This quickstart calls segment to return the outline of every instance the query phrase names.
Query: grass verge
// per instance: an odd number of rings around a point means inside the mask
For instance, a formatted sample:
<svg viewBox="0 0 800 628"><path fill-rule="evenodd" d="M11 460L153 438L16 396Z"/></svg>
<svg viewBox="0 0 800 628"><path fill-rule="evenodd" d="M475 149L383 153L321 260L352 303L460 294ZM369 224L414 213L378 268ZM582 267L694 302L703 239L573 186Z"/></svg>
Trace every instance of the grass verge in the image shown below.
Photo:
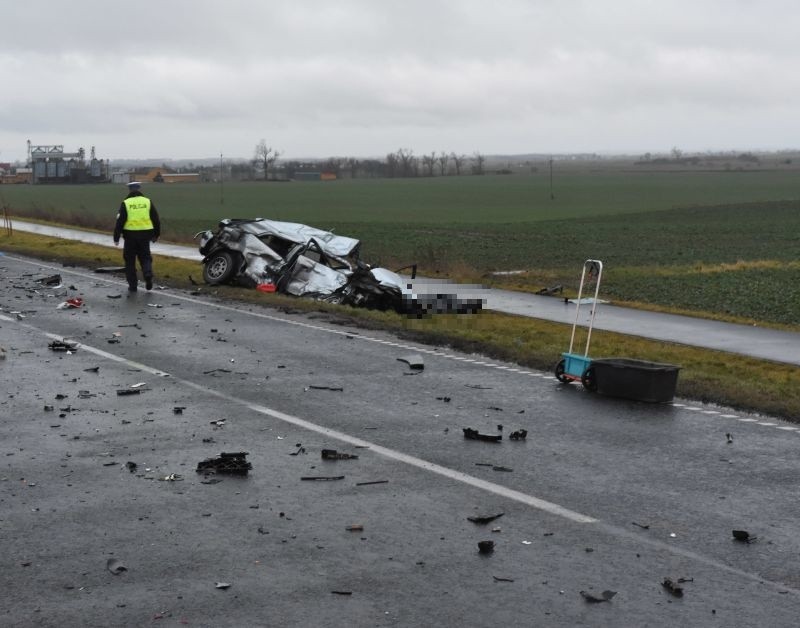
<svg viewBox="0 0 800 628"><path fill-rule="evenodd" d="M476 315L453 315L414 319L391 313L337 306L275 294L265 294L241 288L199 286L203 293L289 312L315 312L334 324L350 324L363 328L393 331L407 340L481 354L534 369L551 370L567 346L571 329L568 325L486 311ZM800 371L798 367L730 354L603 331L592 336L592 357L627 357L681 365L677 393L679 397L780 417L800 423ZM55 263L91 268L121 265L121 251L82 243L17 232L12 236L0 234L0 250ZM158 282L174 289L195 290L202 274L199 263L157 256L154 261Z"/></svg>

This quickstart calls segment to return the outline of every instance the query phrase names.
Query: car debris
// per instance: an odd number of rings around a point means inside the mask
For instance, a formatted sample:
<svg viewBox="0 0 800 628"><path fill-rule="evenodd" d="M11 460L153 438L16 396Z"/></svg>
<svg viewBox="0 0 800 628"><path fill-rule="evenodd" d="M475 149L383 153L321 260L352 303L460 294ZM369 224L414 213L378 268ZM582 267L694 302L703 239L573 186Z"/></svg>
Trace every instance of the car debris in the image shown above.
<svg viewBox="0 0 800 628"><path fill-rule="evenodd" d="M397 360L408 364L410 369L415 370L424 370L424 362L422 357L418 355L414 354L397 358Z"/></svg>
<svg viewBox="0 0 800 628"><path fill-rule="evenodd" d="M60 340L55 340L48 344L48 348L53 351L60 352L75 352L78 348L78 343L75 341L69 341L65 339Z"/></svg>
<svg viewBox="0 0 800 628"><path fill-rule="evenodd" d="M490 442L500 442L502 439L502 435L495 435L483 434L472 428L462 428L463 432L465 438L471 440L478 440Z"/></svg>
<svg viewBox="0 0 800 628"><path fill-rule="evenodd" d="M752 535L746 530L732 530L733 539L739 542L747 543L751 543L757 540L757 537Z"/></svg>
<svg viewBox="0 0 800 628"><path fill-rule="evenodd" d="M608 590L603 591L600 597L594 595L581 589L580 594L587 602L591 603L595 603L610 602L617 593L616 591Z"/></svg>
<svg viewBox="0 0 800 628"><path fill-rule="evenodd" d="M511 578L495 576L493 574L493 580L496 582L502 582L513 583L515 580Z"/></svg>
<svg viewBox="0 0 800 628"><path fill-rule="evenodd" d="M143 391L138 388L129 388L127 389L119 389L115 392L119 396L138 395Z"/></svg>
<svg viewBox="0 0 800 628"><path fill-rule="evenodd" d="M675 597L682 597L684 593L683 587L680 586L671 579L666 576L662 582L662 587Z"/></svg>
<svg viewBox="0 0 800 628"><path fill-rule="evenodd" d="M365 530L363 524L351 524L353 525L349 525L344 528L348 531L361 531Z"/></svg>
<svg viewBox="0 0 800 628"><path fill-rule="evenodd" d="M302 481L335 481L342 480L346 477L343 475L338 476L304 476L299 479Z"/></svg>
<svg viewBox="0 0 800 628"><path fill-rule="evenodd" d="M324 390L338 392L343 392L343 387L338 386L318 385L310 385L304 388L305 393L309 390Z"/></svg>
<svg viewBox="0 0 800 628"><path fill-rule="evenodd" d="M416 277L416 264L393 271L368 265L360 259L360 241L302 224L257 218L249 219L226 218L219 222L216 229L198 232L195 237L199 242L199 250L203 257L203 279L208 284L238 283L254 288L273 285L276 292L334 303L383 310L391 310L417 317L446 312L475 313L482 309L483 298L460 298L456 294L440 293L417 293L398 272L410 268L412 280ZM273 291L272 287L263 287L261 291Z"/></svg>
<svg viewBox="0 0 800 628"><path fill-rule="evenodd" d="M74 297L66 300L58 305L56 309L77 309L84 306L84 302L82 298L78 297Z"/></svg>
<svg viewBox="0 0 800 628"><path fill-rule="evenodd" d="M115 558L109 558L107 561L106 567L108 571L115 575L119 575L123 572L127 571L127 567L119 560Z"/></svg>
<svg viewBox="0 0 800 628"><path fill-rule="evenodd" d="M217 473L239 475L247 475L252 468L252 464L245 459L249 452L222 452L217 458L209 458L198 463L196 468L196 472L201 473Z"/></svg>
<svg viewBox="0 0 800 628"><path fill-rule="evenodd" d="M385 484L389 482L389 480L374 480L372 481L368 481L358 482L357 481L356 486L363 486L381 484Z"/></svg>
<svg viewBox="0 0 800 628"><path fill-rule="evenodd" d="M215 584L215 588L218 589L225 590L231 587L231 584L226 582L216 582Z"/></svg>
<svg viewBox="0 0 800 628"><path fill-rule="evenodd" d="M509 435L509 440L525 440L527 436L528 431L524 429L520 429L513 432Z"/></svg>
<svg viewBox="0 0 800 628"><path fill-rule="evenodd" d="M484 525L489 523L505 515L502 512L497 514L480 516L476 516L466 517L469 521L480 525Z"/></svg>
<svg viewBox="0 0 800 628"><path fill-rule="evenodd" d="M493 552L495 548L495 542L490 540L478 541L478 549L479 553L484 554L489 554Z"/></svg>
<svg viewBox="0 0 800 628"><path fill-rule="evenodd" d="M321 454L321 458L324 460L339 460L358 459L358 455L351 454L345 453L341 453L336 450L332 449L322 449Z"/></svg>

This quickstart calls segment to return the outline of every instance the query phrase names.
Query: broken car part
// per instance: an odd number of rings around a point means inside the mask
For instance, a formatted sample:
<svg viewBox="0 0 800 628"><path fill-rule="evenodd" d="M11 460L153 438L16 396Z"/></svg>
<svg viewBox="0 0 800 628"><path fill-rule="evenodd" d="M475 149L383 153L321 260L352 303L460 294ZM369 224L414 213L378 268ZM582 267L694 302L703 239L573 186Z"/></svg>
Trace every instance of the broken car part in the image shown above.
<svg viewBox="0 0 800 628"><path fill-rule="evenodd" d="M249 452L236 452L228 453L222 452L217 458L209 458L198 463L196 471L200 473L219 473L239 475L246 475L252 468L252 464L245 459Z"/></svg>
<svg viewBox="0 0 800 628"><path fill-rule="evenodd" d="M337 460L358 459L358 455L337 452L336 450L330 449L323 449L321 452L321 458L324 460Z"/></svg>
<svg viewBox="0 0 800 628"><path fill-rule="evenodd" d="M472 428L463 428L464 438L472 440L480 440L490 442L500 442L502 439L502 435L491 435L483 434Z"/></svg>

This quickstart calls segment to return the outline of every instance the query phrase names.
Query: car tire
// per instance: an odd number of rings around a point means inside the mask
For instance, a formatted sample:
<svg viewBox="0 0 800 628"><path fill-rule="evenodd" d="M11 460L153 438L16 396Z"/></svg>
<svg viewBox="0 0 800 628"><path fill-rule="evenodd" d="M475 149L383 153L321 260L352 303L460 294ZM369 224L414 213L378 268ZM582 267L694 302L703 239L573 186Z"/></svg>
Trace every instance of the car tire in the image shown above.
<svg viewBox="0 0 800 628"><path fill-rule="evenodd" d="M208 284L215 285L224 283L230 280L233 276L235 271L233 255L226 251L221 251L211 256L205 264L203 270L203 279Z"/></svg>

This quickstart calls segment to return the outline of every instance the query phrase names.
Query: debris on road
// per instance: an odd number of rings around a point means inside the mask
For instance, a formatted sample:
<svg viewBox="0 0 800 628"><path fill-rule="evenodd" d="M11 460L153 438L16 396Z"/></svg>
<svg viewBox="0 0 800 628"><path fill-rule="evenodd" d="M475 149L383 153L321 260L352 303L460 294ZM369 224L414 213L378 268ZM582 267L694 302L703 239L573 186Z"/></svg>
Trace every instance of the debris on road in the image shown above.
<svg viewBox="0 0 800 628"><path fill-rule="evenodd" d="M670 578L666 577L662 583L662 587L668 591L672 595L676 597L682 597L684 593L683 588L677 584Z"/></svg>
<svg viewBox="0 0 800 628"><path fill-rule="evenodd" d="M338 590L332 590L331 593L335 595L348 596L352 595L352 591Z"/></svg>
<svg viewBox="0 0 800 628"><path fill-rule="evenodd" d="M343 475L339 476L306 476L300 477L301 481L333 481L342 480L346 477Z"/></svg>
<svg viewBox="0 0 800 628"><path fill-rule="evenodd" d="M407 266L395 272L385 268L371 267L360 259L360 241L302 224L256 218L252 219L224 219L219 222L216 231L208 230L195 234L203 260L203 279L207 284L216 285L228 283L240 284L264 292L275 292L333 303L382 310L391 310L418 318L436 313L475 313L483 308L483 298L465 297L441 292L417 293L407 279L397 273L411 268L411 279L416 277L416 265Z"/></svg>
<svg viewBox="0 0 800 628"><path fill-rule="evenodd" d="M130 473L134 473L137 469L137 463L131 461L127 461L125 466L128 469Z"/></svg>
<svg viewBox="0 0 800 628"><path fill-rule="evenodd" d="M528 433L526 429L520 429L513 432L509 435L509 440L525 440Z"/></svg>
<svg viewBox="0 0 800 628"><path fill-rule="evenodd" d="M422 357L416 354L412 354L414 355L410 355L397 358L397 360L408 364L411 370L424 370L424 362Z"/></svg>
<svg viewBox="0 0 800 628"><path fill-rule="evenodd" d="M61 303L57 307L57 309L78 309L84 305L83 299L79 297L75 297L67 300Z"/></svg>
<svg viewBox="0 0 800 628"><path fill-rule="evenodd" d="M69 341L65 339L60 340L55 340L48 344L48 348L53 351L60 352L75 352L78 348L78 343L75 341Z"/></svg>
<svg viewBox="0 0 800 628"><path fill-rule="evenodd" d="M632 524L642 529L647 530L651 527L650 526L649 524L643 524L633 521L635 522L631 522Z"/></svg>
<svg viewBox="0 0 800 628"><path fill-rule="evenodd" d="M173 409L173 413L177 415L183 414L183 410L187 408L184 406L174 406Z"/></svg>
<svg viewBox="0 0 800 628"><path fill-rule="evenodd" d="M337 452L337 450L329 449L323 449L321 452L321 458L324 460L341 460L358 459L358 455Z"/></svg>
<svg viewBox="0 0 800 628"><path fill-rule="evenodd" d="M122 562L115 558L109 558L107 561L106 567L108 571L115 575L118 575L127 570L127 568Z"/></svg>
<svg viewBox="0 0 800 628"><path fill-rule="evenodd" d="M129 388L127 389L119 389L115 392L119 396L137 395L141 393L141 389L137 388Z"/></svg>
<svg viewBox="0 0 800 628"><path fill-rule="evenodd" d="M493 435L483 434L472 428L463 428L464 438L471 440L478 440L490 442L500 442L502 439L502 435Z"/></svg>
<svg viewBox="0 0 800 628"><path fill-rule="evenodd" d="M355 486L362 486L378 484L384 484L389 482L389 480L374 480L372 481L357 482Z"/></svg>
<svg viewBox="0 0 800 628"><path fill-rule="evenodd" d="M61 287L62 283L62 278L60 274L55 274L53 275L36 280L37 283L50 287L56 288Z"/></svg>
<svg viewBox="0 0 800 628"><path fill-rule="evenodd" d="M734 540L745 543L750 543L756 541L757 537L751 535L748 531L744 530L732 530L732 535Z"/></svg>
<svg viewBox="0 0 800 628"><path fill-rule="evenodd" d="M249 452L234 452L228 453L222 452L217 458L209 458L198 463L197 465L196 472L203 473L219 473L239 475L247 475L252 468L252 464L245 459Z"/></svg>
<svg viewBox="0 0 800 628"><path fill-rule="evenodd" d="M225 582L216 582L215 584L215 588L218 589L224 590L230 588L232 584Z"/></svg>
<svg viewBox="0 0 800 628"><path fill-rule="evenodd" d="M323 385L310 385L305 387L304 391L313 390L325 390L332 391L343 392L343 387Z"/></svg>
<svg viewBox="0 0 800 628"><path fill-rule="evenodd" d="M495 548L495 542L490 540L486 541L478 541L478 547L479 553L485 554L489 554L493 552Z"/></svg>
<svg viewBox="0 0 800 628"><path fill-rule="evenodd" d="M493 574L493 580L496 582L504 582L513 583L515 580L511 578L494 576Z"/></svg>
<svg viewBox="0 0 800 628"><path fill-rule="evenodd" d="M478 516L467 517L468 520L472 522L480 525L484 525L489 523L505 515L502 512L497 514L492 515Z"/></svg>
<svg viewBox="0 0 800 628"><path fill-rule="evenodd" d="M348 531L361 531L365 530L363 524L351 524L353 525L349 525L344 528Z"/></svg>
<svg viewBox="0 0 800 628"><path fill-rule="evenodd" d="M496 465L492 467L493 471L506 472L513 472L513 469L508 467Z"/></svg>
<svg viewBox="0 0 800 628"><path fill-rule="evenodd" d="M587 602L591 603L595 603L610 602L617 593L616 591L606 590L602 592L600 597L595 596L595 595L582 590L581 589L580 594Z"/></svg>
<svg viewBox="0 0 800 628"><path fill-rule="evenodd" d="M731 434L730 433L726 433L726 436L727 444L732 444L733 442L733 438Z"/></svg>

